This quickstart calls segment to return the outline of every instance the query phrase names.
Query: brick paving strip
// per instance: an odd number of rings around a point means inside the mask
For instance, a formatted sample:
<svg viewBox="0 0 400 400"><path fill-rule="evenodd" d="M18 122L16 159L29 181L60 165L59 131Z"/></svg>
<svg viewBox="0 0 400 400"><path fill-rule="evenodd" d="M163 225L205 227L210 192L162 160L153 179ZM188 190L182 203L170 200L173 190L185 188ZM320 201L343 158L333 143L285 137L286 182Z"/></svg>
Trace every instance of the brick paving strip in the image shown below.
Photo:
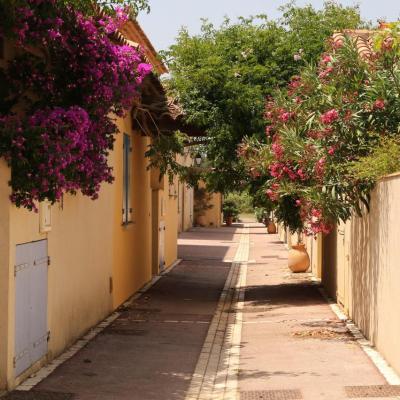
<svg viewBox="0 0 400 400"><path fill-rule="evenodd" d="M237 396L237 381L239 369L239 360L241 340L242 312L244 297L244 289L246 284L247 264L249 257L250 244L249 235L249 227L245 226L242 230L239 246L231 266L229 274L222 292L195 369L185 400L235 400Z"/></svg>
<svg viewBox="0 0 400 400"><path fill-rule="evenodd" d="M257 263L248 265L246 292L243 314L241 360L238 387L240 394L240 400L286 400L290 399L317 400L344 400L349 398L382 400L386 398L397 398L400 388L389 384L371 360L359 340L361 336L357 335L349 325L346 317L338 312L333 313L337 307L330 306L308 274L291 274L287 267L287 250L275 235L267 235L265 228L252 224L250 234L252 244L250 256ZM393 378L389 383L395 382Z"/></svg>

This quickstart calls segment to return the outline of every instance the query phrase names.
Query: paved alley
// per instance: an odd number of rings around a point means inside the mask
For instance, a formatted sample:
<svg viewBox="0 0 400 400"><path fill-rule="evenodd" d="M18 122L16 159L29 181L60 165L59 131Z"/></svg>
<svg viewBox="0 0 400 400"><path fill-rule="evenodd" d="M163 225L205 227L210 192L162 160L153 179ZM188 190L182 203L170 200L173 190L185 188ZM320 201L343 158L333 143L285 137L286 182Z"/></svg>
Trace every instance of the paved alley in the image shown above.
<svg viewBox="0 0 400 400"><path fill-rule="evenodd" d="M375 398L388 398L379 394L379 387L387 391L386 381L324 300L317 285L306 275L290 275L287 268L287 251L276 235L268 235L264 226L252 222L230 228L212 229L194 229L181 235L178 252L182 261L139 298L120 310L120 316L100 333L84 348L60 366L49 376L28 391L11 393L5 399L144 400L283 400L287 399L324 400L339 400L351 398L371 398L368 394L375 393Z"/></svg>

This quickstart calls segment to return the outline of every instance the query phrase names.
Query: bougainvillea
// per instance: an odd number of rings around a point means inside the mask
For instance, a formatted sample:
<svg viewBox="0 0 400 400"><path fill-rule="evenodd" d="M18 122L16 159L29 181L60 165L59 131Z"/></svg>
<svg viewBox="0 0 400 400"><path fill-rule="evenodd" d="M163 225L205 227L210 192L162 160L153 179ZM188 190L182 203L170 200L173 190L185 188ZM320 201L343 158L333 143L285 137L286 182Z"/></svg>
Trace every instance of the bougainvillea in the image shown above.
<svg viewBox="0 0 400 400"><path fill-rule="evenodd" d="M35 209L35 202L47 199L55 203L66 192L74 194L79 191L95 199L98 195L101 183L113 181L111 168L107 165L107 157L113 147L114 135L117 131L114 118L123 116L138 97L138 89L142 81L151 69L137 49L117 42L113 37L119 27L126 22L126 13L118 9L115 16L102 15L88 17L56 0L24 0L18 7L13 32L18 53L1 74L1 84L7 88L6 96L0 100L0 156L5 157L12 170L11 183L12 191L11 200L18 206Z"/></svg>
<svg viewBox="0 0 400 400"><path fill-rule="evenodd" d="M330 51L323 55L317 68L310 66L292 80L287 90L280 90L266 102L265 118L267 123L265 142L250 140L244 143L239 150L252 176L263 177L263 192L274 204L276 217L293 231L302 231L307 234L328 233L336 223L349 219L354 211L360 214L362 202L368 207L370 192L379 177L374 171L367 176L360 174L357 164L362 165L373 156L377 159L383 159L376 151L382 148L383 138L391 138L392 147L397 145L400 131L400 38L398 24L371 35L373 43L367 51L365 41L360 44L359 39L343 36L332 42ZM380 162L380 173L387 173L400 166L400 161L388 163L384 157L384 162ZM382 166L390 166L383 170Z"/></svg>

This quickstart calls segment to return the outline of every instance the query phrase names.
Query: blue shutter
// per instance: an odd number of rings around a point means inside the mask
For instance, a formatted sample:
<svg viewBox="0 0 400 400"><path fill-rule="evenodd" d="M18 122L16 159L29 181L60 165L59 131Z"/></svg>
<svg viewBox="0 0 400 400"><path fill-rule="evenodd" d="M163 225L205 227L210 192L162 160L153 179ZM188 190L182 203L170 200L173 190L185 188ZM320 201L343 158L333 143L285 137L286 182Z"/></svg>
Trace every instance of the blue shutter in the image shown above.
<svg viewBox="0 0 400 400"><path fill-rule="evenodd" d="M48 270L47 240L44 240L16 246L15 285L15 349L14 360L15 376L19 375L33 364L46 355L48 346L47 316Z"/></svg>

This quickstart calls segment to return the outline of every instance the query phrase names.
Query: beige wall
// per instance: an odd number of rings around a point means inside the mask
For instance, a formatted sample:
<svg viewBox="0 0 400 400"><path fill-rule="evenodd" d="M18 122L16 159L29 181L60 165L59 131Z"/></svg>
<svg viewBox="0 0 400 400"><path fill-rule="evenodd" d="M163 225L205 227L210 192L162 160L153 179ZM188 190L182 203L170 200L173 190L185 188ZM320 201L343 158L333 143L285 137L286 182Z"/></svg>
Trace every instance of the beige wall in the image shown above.
<svg viewBox="0 0 400 400"><path fill-rule="evenodd" d="M340 225L329 240L324 239L324 252L323 281L332 296L335 296L344 309L392 366L400 373L400 315L399 311L400 297L400 270L399 266L400 254L400 173L383 179L372 193L371 211L361 218L355 216L345 225Z"/></svg>
<svg viewBox="0 0 400 400"><path fill-rule="evenodd" d="M310 257L310 270L316 278L321 279L322 271L322 247L321 236L319 235L316 237L310 236L305 238L306 248Z"/></svg>
<svg viewBox="0 0 400 400"><path fill-rule="evenodd" d="M400 373L400 315L399 311L400 297L400 270L399 266L400 252L400 175L395 175L382 180L378 185L372 196L371 211L365 218L354 218L350 230L350 270L349 297L348 306L350 315L393 367Z"/></svg>

